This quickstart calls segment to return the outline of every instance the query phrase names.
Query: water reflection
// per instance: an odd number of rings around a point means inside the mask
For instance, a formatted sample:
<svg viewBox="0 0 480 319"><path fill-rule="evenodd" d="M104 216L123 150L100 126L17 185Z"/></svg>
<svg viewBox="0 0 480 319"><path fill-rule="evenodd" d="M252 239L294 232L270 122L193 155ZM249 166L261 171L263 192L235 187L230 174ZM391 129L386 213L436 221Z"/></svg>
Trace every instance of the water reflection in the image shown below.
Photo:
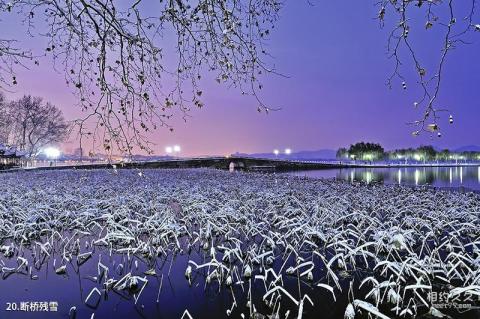
<svg viewBox="0 0 480 319"><path fill-rule="evenodd" d="M335 178L345 180L350 182L357 181L362 181L367 183L378 182L382 182L388 184L411 185L421 186L422 185L429 185L439 187L450 187L455 188L463 186L463 187L480 191L480 166L466 166L464 167L415 167L393 168L356 168L325 170L303 171L288 173L293 175L323 178Z"/></svg>
<svg viewBox="0 0 480 319"><path fill-rule="evenodd" d="M25 246L15 248L15 254L5 258L1 253L0 263L3 267L0 278L0 287L8 289L8 293L0 293L0 304L4 305L14 302L19 306L23 301L54 302L58 303L58 309L54 312L49 311L48 316L20 311L11 312L0 308L0 318L19 319L46 318L56 319L75 318L140 318L144 319L183 318L183 313L187 308L194 318L227 318L225 309L232 309L231 318L241 318L248 310L248 298L242 286L235 284L229 289L216 285L215 280L207 285L207 275L211 272L210 268L194 269L192 273L192 285L185 279L185 270L192 260L202 265L210 257L209 252L201 247L198 243L187 248L187 242L180 239L179 244L184 250L151 258L140 254L117 253L114 248L107 248L103 246L91 246L92 256L79 266L77 256L70 255L70 260L54 258L55 254L69 249L68 244L77 242L71 238L78 239L78 247L85 247L87 242L93 242L94 238L76 234L53 244L49 256L36 245L33 249ZM322 318L332 319L341 317L348 303L348 294L337 294L337 302L333 305L326 292L320 289L314 290L310 283L299 281L293 276L282 277L282 285L287 291L306 290L318 309L329 309ZM253 293L251 299L261 313L271 312L262 298L265 292L264 282L254 279L250 284ZM145 287L127 285L123 288L115 288L121 278L130 278L130 276L138 276L147 280ZM270 267L277 273L281 267L287 268L295 265L296 259L292 255L285 260L275 260ZM87 297L95 287L102 293L95 302L86 302ZM317 318L317 312L309 306L304 312L303 319ZM65 273L59 274L54 271L60 262L66 264ZM340 285L347 292L348 280L340 277ZM18 266L18 256L28 261L24 268ZM281 303L281 308L292 307L287 298ZM13 242L6 242L6 247L16 247ZM109 270L103 273L100 263ZM319 269L318 277L326 276ZM109 290L105 288L110 279L111 284ZM217 259L221 260L223 253L218 253ZM263 266L255 264L254 271ZM70 309L75 306L74 316ZM211 241L220 240L219 236ZM239 266L238 262L230 265ZM235 300L236 306L231 308Z"/></svg>

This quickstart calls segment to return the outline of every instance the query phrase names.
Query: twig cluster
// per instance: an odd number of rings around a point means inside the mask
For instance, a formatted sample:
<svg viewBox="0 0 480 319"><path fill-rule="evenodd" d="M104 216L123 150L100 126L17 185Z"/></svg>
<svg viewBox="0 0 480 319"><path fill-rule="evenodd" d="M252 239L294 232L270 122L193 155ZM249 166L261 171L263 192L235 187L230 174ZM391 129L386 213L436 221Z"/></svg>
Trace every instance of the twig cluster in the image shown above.
<svg viewBox="0 0 480 319"><path fill-rule="evenodd" d="M202 74L209 72L215 76L217 82L236 87L244 94L252 95L258 103L260 111L269 111L256 93L262 88L259 78L262 73L274 72L264 61L267 54L263 41L268 37L282 5L281 1L199 0L191 2L176 0L154 2L138 0L123 4L110 0L86 1L15 0L8 2L0 0L0 13L20 15L28 29L28 34L45 36L49 42L44 54L52 56L56 66L66 74L66 83L75 89L82 109L89 114L77 121L81 138L91 137L106 150L116 147L120 151L130 153L135 146L150 151L147 133L161 125L173 130L168 121L179 110L185 120L191 108L203 108L201 84ZM0 59L8 59L1 67L12 73L10 65L29 55L16 49L13 41L0 40ZM40 26L40 35L36 30Z"/></svg>
<svg viewBox="0 0 480 319"><path fill-rule="evenodd" d="M441 112L449 112L447 108L439 106L438 99L442 82L447 56L451 50L462 44L468 44L466 37L469 32L480 31L480 26L474 22L476 12L477 0L466 1L470 7L465 16L459 17L461 10L456 10L459 5L455 0L383 0L376 3L379 8L378 17L382 28L390 16L394 21L394 26L389 34L387 49L388 55L394 62L394 71L388 79L386 84L390 87L394 86L396 80L401 81L403 89L407 89L407 79L402 72L402 56L404 51L414 65L418 83L422 92L418 100L413 103L414 107L423 110L420 118L411 123L416 129L411 133L416 136L423 132L431 133L441 137L440 122ZM436 29L441 29L441 41L440 54L435 65L428 70L426 66L434 60L431 56L422 60L414 42L412 38L412 33L419 34L422 27L431 33ZM424 25L420 26L417 15L421 14L424 18ZM449 115L449 122L453 125L453 116Z"/></svg>

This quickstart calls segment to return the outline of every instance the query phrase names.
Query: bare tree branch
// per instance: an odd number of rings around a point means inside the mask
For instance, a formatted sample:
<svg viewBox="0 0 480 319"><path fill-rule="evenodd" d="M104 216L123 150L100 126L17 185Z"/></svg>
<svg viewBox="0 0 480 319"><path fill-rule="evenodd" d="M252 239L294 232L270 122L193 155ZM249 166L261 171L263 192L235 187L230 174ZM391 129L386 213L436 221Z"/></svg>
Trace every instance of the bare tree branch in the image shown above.
<svg viewBox="0 0 480 319"><path fill-rule="evenodd" d="M464 37L471 31L480 30L473 22L477 0L468 0L471 9L463 19L457 21L454 0L383 0L376 3L379 8L378 18L382 28L385 24L387 14L393 15L395 24L389 35L387 48L388 56L395 61L394 71L387 81L387 85L391 88L396 79L401 81L403 89L407 89L406 77L401 73L402 65L402 49L410 56L418 77L417 81L423 92L421 97L413 103L414 107L423 110L420 118L409 124L415 126L414 137L422 132L435 133L441 138L441 132L439 123L440 113L450 111L439 106L437 102L442 84L443 75L448 53L460 44L468 44ZM442 29L443 36L439 50L439 56L435 68L429 72L420 60L410 35L413 25L420 23L413 18L420 10L425 18L424 28L428 30L432 28L438 28ZM453 124L453 116L449 115L449 122Z"/></svg>
<svg viewBox="0 0 480 319"><path fill-rule="evenodd" d="M136 146L149 151L148 132L160 126L173 130L169 121L178 109L185 120L191 108L200 108L204 106L200 84L203 72L208 71L214 73L217 82L236 87L244 94L252 95L257 101L259 111L270 110L259 97L258 92L262 87L258 80L262 73L275 72L263 62L267 54L264 43L274 25L283 2L275 0L202 0L193 1L173 0L161 1L153 6L155 11L152 15L152 2L143 0L120 3L112 0L16 0L9 3L0 0L0 7L5 12L11 12L26 18L28 29L32 34L34 25L43 25L45 19L48 29L42 35L50 40L46 51L65 73L67 83L74 88L79 97L81 108L89 114L76 122L82 135L101 137L101 142L107 151L115 147L124 152L130 152ZM173 69L168 69L167 59L176 61ZM171 36L175 38L176 47L169 46ZM94 126L85 123L94 119Z"/></svg>

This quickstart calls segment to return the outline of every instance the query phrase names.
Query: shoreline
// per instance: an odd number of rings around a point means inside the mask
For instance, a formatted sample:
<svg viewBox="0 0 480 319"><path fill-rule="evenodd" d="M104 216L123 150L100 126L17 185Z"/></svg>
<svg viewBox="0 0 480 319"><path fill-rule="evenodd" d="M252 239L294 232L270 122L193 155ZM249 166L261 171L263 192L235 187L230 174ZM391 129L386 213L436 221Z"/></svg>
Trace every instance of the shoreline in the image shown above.
<svg viewBox="0 0 480 319"><path fill-rule="evenodd" d="M246 157L206 157L204 158L184 158L164 160L134 162L98 163L80 163L74 164L46 166L30 167L17 167L9 169L0 170L0 172L16 170L47 170L78 169L139 168L139 169L158 168L216 168L226 170L230 169L232 163L235 170L252 170L257 171L261 170L284 171L311 170L361 168L416 168L455 167L480 167L480 162L465 162L461 163L455 162L406 163L384 162L348 161L326 160L292 160Z"/></svg>

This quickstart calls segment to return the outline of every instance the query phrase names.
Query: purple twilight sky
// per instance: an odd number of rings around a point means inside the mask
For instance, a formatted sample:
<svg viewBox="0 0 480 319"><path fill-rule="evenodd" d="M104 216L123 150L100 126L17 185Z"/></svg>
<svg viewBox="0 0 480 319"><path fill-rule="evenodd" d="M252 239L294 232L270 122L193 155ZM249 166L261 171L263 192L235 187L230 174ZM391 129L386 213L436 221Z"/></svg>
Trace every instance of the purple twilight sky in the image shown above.
<svg viewBox="0 0 480 319"><path fill-rule="evenodd" d="M234 152L268 152L276 148L290 147L294 150L335 149L361 140L379 142L387 149L431 144L437 147L456 147L473 144L480 145L480 32L471 35L472 44L462 46L452 51L448 57L439 104L450 109L455 118L455 125L448 125L448 113L444 115L441 123L443 138L431 138L426 134L416 138L411 135L413 128L405 124L418 118L421 114L412 106L419 93L412 78L409 89L403 90L400 82L390 90L385 85L386 79L393 70L393 61L386 59L386 44L389 28L381 29L375 17L378 10L373 1L333 1L315 0L313 7L306 1L287 1L268 44L276 69L289 78L270 75L263 78L264 89L262 97L266 104L282 109L267 115L257 113L255 100L241 95L237 90L225 88L214 81L204 84L205 108L193 111L188 121L174 120L175 131L171 133L165 129L159 129L152 137L156 154L163 154L165 145L180 144L185 155L226 154ZM18 71L20 85L8 97L12 98L25 94L42 96L62 109L67 119L73 119L81 114L75 107L75 97L66 85L62 74L54 72L49 59L44 58L40 67ZM416 44L420 54L427 60L439 59L441 39L429 35L420 27ZM47 45L39 39L28 39L29 46L40 50ZM9 35L26 41L23 28L9 30ZM407 73L413 69L411 61L406 58L404 67ZM64 145L64 151L71 151L77 144L71 142ZM3 21L4 26L13 27L16 21Z"/></svg>

